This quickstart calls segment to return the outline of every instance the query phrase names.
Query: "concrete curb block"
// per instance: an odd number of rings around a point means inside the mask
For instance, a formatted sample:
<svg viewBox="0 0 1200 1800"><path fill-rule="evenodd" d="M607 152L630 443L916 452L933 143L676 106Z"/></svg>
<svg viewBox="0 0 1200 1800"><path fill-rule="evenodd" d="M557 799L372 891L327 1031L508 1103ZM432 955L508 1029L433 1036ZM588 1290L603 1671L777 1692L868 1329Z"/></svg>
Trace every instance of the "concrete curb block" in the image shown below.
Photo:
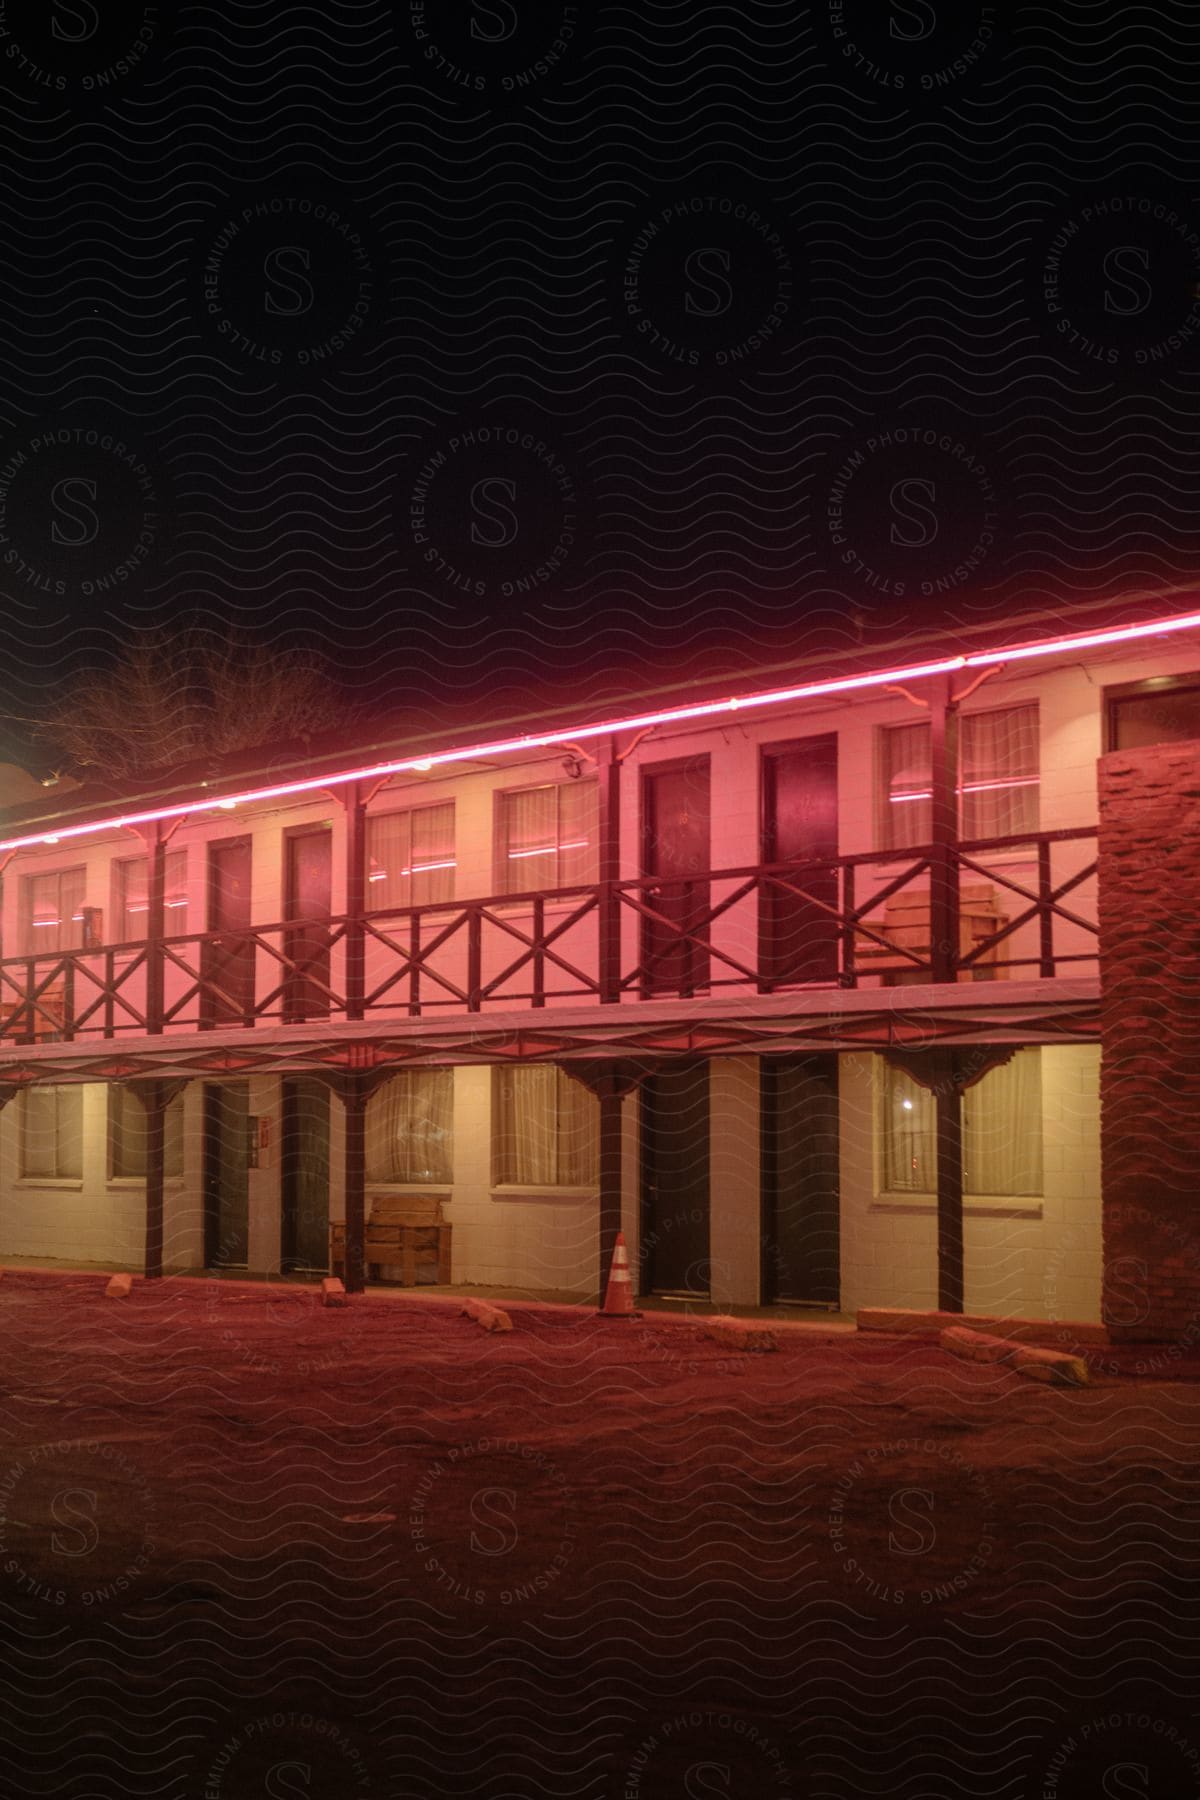
<svg viewBox="0 0 1200 1800"><path fill-rule="evenodd" d="M758 1325L751 1321L744 1321L728 1316L717 1316L699 1322L702 1336L722 1344L728 1348L744 1352L770 1352L779 1349L774 1333L769 1329Z"/></svg>
<svg viewBox="0 0 1200 1800"><path fill-rule="evenodd" d="M104 1289L105 1297L112 1298L126 1298L130 1296L133 1282L133 1275L126 1273L112 1275Z"/></svg>
<svg viewBox="0 0 1200 1800"><path fill-rule="evenodd" d="M917 1336L937 1337L943 1330L960 1328L980 1332L1011 1342L1041 1344L1051 1348L1058 1346L1109 1348L1109 1334L1103 1325L1089 1322L1047 1321L892 1308L863 1308L855 1315L859 1332L875 1332Z"/></svg>
<svg viewBox="0 0 1200 1800"><path fill-rule="evenodd" d="M1086 1362L1066 1353L1026 1345L977 1333L961 1327L950 1327L940 1333L938 1343L945 1350L968 1361L1003 1365L1039 1381L1068 1386L1088 1386L1089 1378Z"/></svg>
<svg viewBox="0 0 1200 1800"><path fill-rule="evenodd" d="M347 1306L348 1300L344 1284L339 1278L331 1277L322 1279L320 1294L322 1307L338 1308Z"/></svg>
<svg viewBox="0 0 1200 1800"><path fill-rule="evenodd" d="M489 1332L511 1332L513 1328L511 1316L479 1299L468 1299L463 1304L460 1311L460 1316L468 1316Z"/></svg>

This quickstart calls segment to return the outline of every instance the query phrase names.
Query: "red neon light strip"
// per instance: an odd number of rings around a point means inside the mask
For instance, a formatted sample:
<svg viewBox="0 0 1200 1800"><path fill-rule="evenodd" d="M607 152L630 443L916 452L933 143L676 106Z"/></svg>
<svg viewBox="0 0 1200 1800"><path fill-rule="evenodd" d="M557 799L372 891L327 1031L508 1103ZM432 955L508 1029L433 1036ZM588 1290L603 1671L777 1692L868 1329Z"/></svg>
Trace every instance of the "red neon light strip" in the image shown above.
<svg viewBox="0 0 1200 1800"><path fill-rule="evenodd" d="M0 853L145 823L189 816L211 810L316 792L330 787L453 763L578 742L624 730L646 729L655 725L729 715L752 708L915 680L925 676L1143 639L1200 627L1200 612L1183 616L1126 627L1081 633L1039 643L1007 646L984 652L962 654L853 677L833 678L585 725L565 727L550 733L532 734L386 762L216 798L208 796L185 803L119 815L91 823L0 841Z"/></svg>

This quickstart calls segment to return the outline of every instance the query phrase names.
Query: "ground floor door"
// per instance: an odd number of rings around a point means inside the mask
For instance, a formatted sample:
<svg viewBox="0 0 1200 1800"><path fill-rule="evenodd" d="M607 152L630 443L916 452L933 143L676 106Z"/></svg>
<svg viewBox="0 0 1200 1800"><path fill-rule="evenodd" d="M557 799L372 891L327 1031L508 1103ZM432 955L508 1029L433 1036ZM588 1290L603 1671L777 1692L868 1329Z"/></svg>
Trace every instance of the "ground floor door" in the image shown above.
<svg viewBox="0 0 1200 1800"><path fill-rule="evenodd" d="M762 1121L763 1301L793 1301L835 1307L840 1303L838 1062L836 1056L817 1054L762 1058L761 1071Z"/></svg>
<svg viewBox="0 0 1200 1800"><path fill-rule="evenodd" d="M281 1267L285 1270L325 1270L328 1266L329 1180L330 1176L330 1093L324 1085L313 1078L296 1078L283 1081L281 1131L281 1173L282 1201Z"/></svg>
<svg viewBox="0 0 1200 1800"><path fill-rule="evenodd" d="M640 1119L642 1198L641 1264L639 1285L642 1291L706 1297L710 1289L709 1102L709 1072L707 1062L678 1064L648 1078L642 1085Z"/></svg>
<svg viewBox="0 0 1200 1800"><path fill-rule="evenodd" d="M244 1268L248 1265L248 1190L250 1118L248 1085L244 1083L207 1083L204 1089L203 1181L205 1233L205 1266L213 1269Z"/></svg>

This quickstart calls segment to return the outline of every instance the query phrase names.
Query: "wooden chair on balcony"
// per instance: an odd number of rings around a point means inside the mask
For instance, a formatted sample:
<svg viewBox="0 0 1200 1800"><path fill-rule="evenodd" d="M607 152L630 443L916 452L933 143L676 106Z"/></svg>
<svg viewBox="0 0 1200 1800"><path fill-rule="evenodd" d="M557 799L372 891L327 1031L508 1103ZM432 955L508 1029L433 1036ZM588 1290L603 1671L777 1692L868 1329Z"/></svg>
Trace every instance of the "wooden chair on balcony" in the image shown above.
<svg viewBox="0 0 1200 1800"><path fill-rule="evenodd" d="M61 1041L65 1030L65 995L61 988L48 989L40 995L32 1012L32 1026L29 1012L21 1001L0 997L0 1036L8 1040L14 1020L20 1016L22 1029L19 1036L12 1040L19 1043L31 1043L37 1041Z"/></svg>
<svg viewBox="0 0 1200 1800"><path fill-rule="evenodd" d="M886 903L881 919L868 920L875 937L860 936L856 948L856 964L861 974L879 974L885 987L928 983L931 979L929 972L896 955L895 950L907 950L929 962L931 937L929 889L902 891ZM1009 916L998 909L995 889L989 884L962 884L959 900L959 954L965 956L1007 925ZM973 980L993 980L1007 976L1007 970L993 966L1004 956L1012 953L1009 939L989 947L967 973ZM880 937L888 939L887 946L876 941Z"/></svg>
<svg viewBox="0 0 1200 1800"><path fill-rule="evenodd" d="M376 1194L368 1197L368 1214L365 1227L364 1256L368 1279L379 1279L378 1271L384 1267L400 1268L402 1286L418 1286L418 1267L432 1263L437 1268L432 1280L441 1285L451 1281L451 1224L443 1220L443 1201L439 1196L414 1194ZM330 1221L330 1269L336 1275L345 1276L345 1221Z"/></svg>

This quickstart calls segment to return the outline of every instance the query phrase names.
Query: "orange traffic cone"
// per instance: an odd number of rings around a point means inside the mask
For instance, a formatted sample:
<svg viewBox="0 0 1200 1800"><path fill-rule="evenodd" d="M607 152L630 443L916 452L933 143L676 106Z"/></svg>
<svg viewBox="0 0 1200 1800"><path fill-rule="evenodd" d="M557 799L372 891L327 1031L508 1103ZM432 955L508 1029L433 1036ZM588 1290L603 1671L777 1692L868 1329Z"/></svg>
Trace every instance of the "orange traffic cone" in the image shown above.
<svg viewBox="0 0 1200 1800"><path fill-rule="evenodd" d="M632 1284L626 1245L623 1232L617 1233L603 1307L598 1310L598 1317L640 1318L641 1314L633 1307Z"/></svg>

